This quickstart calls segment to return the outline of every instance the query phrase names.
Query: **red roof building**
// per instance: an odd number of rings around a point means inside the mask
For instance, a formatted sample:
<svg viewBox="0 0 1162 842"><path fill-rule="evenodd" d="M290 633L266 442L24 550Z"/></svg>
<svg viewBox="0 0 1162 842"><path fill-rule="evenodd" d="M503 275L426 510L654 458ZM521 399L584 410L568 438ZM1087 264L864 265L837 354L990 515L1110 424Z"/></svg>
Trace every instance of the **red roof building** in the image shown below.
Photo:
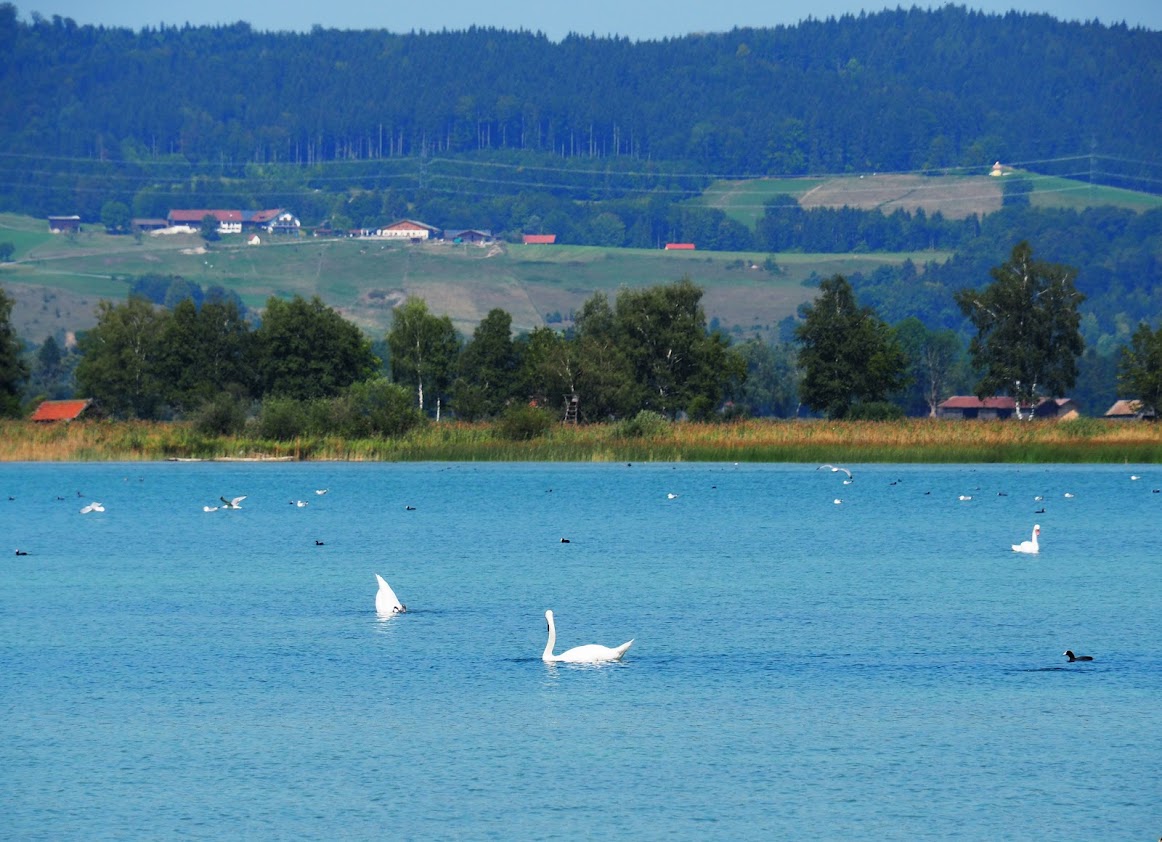
<svg viewBox="0 0 1162 842"><path fill-rule="evenodd" d="M81 400L48 400L41 402L29 420L39 422L68 421L76 419L91 403L91 399Z"/></svg>
<svg viewBox="0 0 1162 842"><path fill-rule="evenodd" d="M937 417L942 418L975 419L1003 419L1011 417L1016 411L1016 402L1012 396L995 396L982 399L975 396L952 396L937 406ZM1073 399L1063 398L1039 398L1035 405L1021 405L1022 417L1032 414L1034 417L1064 419L1078 416L1077 407Z"/></svg>
<svg viewBox="0 0 1162 842"><path fill-rule="evenodd" d="M556 234L525 234L523 237L523 244L555 244L556 238Z"/></svg>
<svg viewBox="0 0 1162 842"><path fill-rule="evenodd" d="M666 243L664 247L665 250L695 250L695 243Z"/></svg>

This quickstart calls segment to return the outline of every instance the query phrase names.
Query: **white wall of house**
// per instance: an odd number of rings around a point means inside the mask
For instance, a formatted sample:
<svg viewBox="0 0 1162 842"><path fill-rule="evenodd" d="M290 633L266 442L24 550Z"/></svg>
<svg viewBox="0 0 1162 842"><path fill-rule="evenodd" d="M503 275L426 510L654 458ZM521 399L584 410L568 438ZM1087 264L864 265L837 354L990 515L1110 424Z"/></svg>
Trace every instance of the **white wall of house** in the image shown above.
<svg viewBox="0 0 1162 842"><path fill-rule="evenodd" d="M428 229L422 228L403 227L401 228L385 228L377 229L374 236L393 239L418 239L425 240L429 238L430 233Z"/></svg>

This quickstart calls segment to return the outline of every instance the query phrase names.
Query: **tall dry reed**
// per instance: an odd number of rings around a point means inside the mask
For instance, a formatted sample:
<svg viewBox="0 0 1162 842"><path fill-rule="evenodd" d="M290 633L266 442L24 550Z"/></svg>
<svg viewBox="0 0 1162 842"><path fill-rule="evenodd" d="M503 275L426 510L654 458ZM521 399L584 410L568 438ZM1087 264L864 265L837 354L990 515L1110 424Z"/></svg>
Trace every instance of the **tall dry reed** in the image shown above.
<svg viewBox="0 0 1162 842"><path fill-rule="evenodd" d="M511 441L499 435L497 426L485 423L443 422L428 424L399 438L344 439L326 436L277 441L240 436L206 436L184 423L85 421L45 425L22 421L0 421L0 461L107 461L275 458L301 460L369 461L598 461L903 462L1021 462L1162 463L1162 425L1139 422L1109 422L1093 419L1069 421L964 421L911 419L892 422L853 422L752 420L718 424L674 423L646 436L623 436L618 425L556 425L545 435L526 441Z"/></svg>

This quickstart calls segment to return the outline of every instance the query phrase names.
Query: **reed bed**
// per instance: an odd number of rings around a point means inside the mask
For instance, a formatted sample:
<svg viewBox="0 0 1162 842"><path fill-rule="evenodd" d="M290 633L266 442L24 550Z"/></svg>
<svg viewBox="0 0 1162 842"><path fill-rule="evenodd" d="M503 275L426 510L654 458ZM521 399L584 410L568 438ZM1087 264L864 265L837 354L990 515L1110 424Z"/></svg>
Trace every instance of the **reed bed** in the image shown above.
<svg viewBox="0 0 1162 842"><path fill-rule="evenodd" d="M753 420L716 424L670 423L651 436L625 436L618 425L556 425L545 434L526 441L505 439L494 424L453 422L431 423L400 438L343 439L334 437L312 437L283 442L245 436L206 436L184 423L89 421L45 425L22 421L0 421L0 461L156 461L168 459L287 459L301 461L538 461L575 462L650 461L959 463L1162 463L1162 424L1084 419L1062 422L908 420L891 422L856 422Z"/></svg>

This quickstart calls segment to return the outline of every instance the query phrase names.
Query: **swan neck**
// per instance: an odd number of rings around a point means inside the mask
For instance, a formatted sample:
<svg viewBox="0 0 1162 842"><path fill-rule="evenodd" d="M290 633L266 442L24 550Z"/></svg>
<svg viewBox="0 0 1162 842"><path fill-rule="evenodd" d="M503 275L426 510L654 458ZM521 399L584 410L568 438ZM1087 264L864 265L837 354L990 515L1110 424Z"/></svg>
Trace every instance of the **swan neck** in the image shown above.
<svg viewBox="0 0 1162 842"><path fill-rule="evenodd" d="M555 626L552 615L549 612L546 616L548 631L547 641L542 658L545 661L552 661L556 659L552 652L555 647Z"/></svg>

